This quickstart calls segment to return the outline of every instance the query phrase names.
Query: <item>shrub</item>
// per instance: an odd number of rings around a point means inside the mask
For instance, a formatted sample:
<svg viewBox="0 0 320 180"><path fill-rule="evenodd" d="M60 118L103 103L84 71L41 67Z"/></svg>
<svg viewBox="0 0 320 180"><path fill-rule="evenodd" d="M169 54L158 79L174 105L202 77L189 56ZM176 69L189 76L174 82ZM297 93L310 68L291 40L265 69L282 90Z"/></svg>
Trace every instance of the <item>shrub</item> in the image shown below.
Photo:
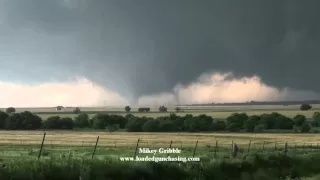
<svg viewBox="0 0 320 180"><path fill-rule="evenodd" d="M151 119L153 120L148 120L143 126L143 131L146 132L155 132L159 131L159 122L157 120Z"/></svg>
<svg viewBox="0 0 320 180"><path fill-rule="evenodd" d="M266 129L268 125L266 124L259 124L255 126L254 131L255 132L262 132Z"/></svg>
<svg viewBox="0 0 320 180"><path fill-rule="evenodd" d="M108 125L107 128L111 135L111 133L117 131L120 127L120 125L118 124L111 124L113 125Z"/></svg>
<svg viewBox="0 0 320 180"><path fill-rule="evenodd" d="M245 113L235 113L231 114L228 118L227 116L226 123L227 121L227 126L228 128L231 123L232 125L232 127L239 129L243 128L244 122L249 118L247 114Z"/></svg>
<svg viewBox="0 0 320 180"><path fill-rule="evenodd" d="M303 125L306 120L306 117L303 115L297 114L299 115L296 115L293 119L295 125L299 127Z"/></svg>
<svg viewBox="0 0 320 180"><path fill-rule="evenodd" d="M307 123L305 123L301 126L300 131L303 133L310 132L311 128L309 124Z"/></svg>
<svg viewBox="0 0 320 180"><path fill-rule="evenodd" d="M8 113L1 111L0 112L0 129L4 129L6 126L6 122L9 116Z"/></svg>
<svg viewBox="0 0 320 180"><path fill-rule="evenodd" d="M130 112L131 111L131 107L130 106L126 106L125 109L126 112Z"/></svg>
<svg viewBox="0 0 320 180"><path fill-rule="evenodd" d="M215 131L222 131L226 130L226 125L225 121L221 120L214 120L212 124L212 130Z"/></svg>
<svg viewBox="0 0 320 180"><path fill-rule="evenodd" d="M180 107L176 107L175 110L177 112L181 112L181 108Z"/></svg>
<svg viewBox="0 0 320 180"><path fill-rule="evenodd" d="M227 125L227 130L229 130L231 132L236 132L240 131L240 127L238 123L229 123L231 124Z"/></svg>
<svg viewBox="0 0 320 180"><path fill-rule="evenodd" d="M300 110L305 111L309 110L313 107L311 105L307 104L303 104L300 106Z"/></svg>
<svg viewBox="0 0 320 180"><path fill-rule="evenodd" d="M88 114L82 113L78 115L75 117L74 123L75 127L83 128L88 127L89 127L89 118Z"/></svg>
<svg viewBox="0 0 320 180"><path fill-rule="evenodd" d="M160 106L159 108L159 112L167 112L167 107L163 106Z"/></svg>
<svg viewBox="0 0 320 180"><path fill-rule="evenodd" d="M8 114L16 112L16 109L13 107L9 107L7 108L6 109L6 113L10 113Z"/></svg>
<svg viewBox="0 0 320 180"><path fill-rule="evenodd" d="M82 111L79 109L81 108L77 107L73 110L73 113L78 114Z"/></svg>
<svg viewBox="0 0 320 180"><path fill-rule="evenodd" d="M147 121L148 119L145 117L139 118L141 117L133 117L129 119L128 118L128 123L126 124L126 128L128 132L143 132L143 126Z"/></svg>

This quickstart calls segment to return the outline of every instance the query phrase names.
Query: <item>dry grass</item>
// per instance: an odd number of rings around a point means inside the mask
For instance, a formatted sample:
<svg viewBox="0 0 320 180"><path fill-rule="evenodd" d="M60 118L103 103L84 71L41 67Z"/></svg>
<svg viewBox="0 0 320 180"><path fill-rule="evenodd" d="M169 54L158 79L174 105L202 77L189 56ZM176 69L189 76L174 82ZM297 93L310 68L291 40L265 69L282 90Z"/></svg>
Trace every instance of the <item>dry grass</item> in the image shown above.
<svg viewBox="0 0 320 180"><path fill-rule="evenodd" d="M228 147L232 142L232 141L240 145L247 145L251 139L253 146L262 146L263 143L266 142L265 146L274 146L275 142L280 146L284 145L287 141L292 147L295 143L302 146L303 144L310 145L311 144L316 145L320 140L320 136L316 134L250 134L210 133L136 133L118 132L110 134L107 132L83 132L61 131L52 131L47 132L45 145L76 146L90 146L94 145L98 135L100 137L99 146L109 146L126 147L135 147L136 143L139 138L141 139L141 146L164 147L168 147L171 141L173 141L173 147L194 147L197 140L199 141L198 147L203 147L214 146L216 140L220 144L218 145ZM44 133L40 131L0 131L0 144L23 145L40 144Z"/></svg>

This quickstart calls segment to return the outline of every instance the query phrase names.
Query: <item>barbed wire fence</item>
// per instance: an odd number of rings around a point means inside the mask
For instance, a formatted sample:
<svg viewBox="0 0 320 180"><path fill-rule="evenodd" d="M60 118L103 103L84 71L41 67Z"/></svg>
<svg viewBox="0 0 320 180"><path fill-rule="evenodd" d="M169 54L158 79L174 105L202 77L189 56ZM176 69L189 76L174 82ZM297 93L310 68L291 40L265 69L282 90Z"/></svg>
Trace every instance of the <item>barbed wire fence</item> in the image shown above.
<svg viewBox="0 0 320 180"><path fill-rule="evenodd" d="M230 139L230 142L215 140L216 141L208 140L185 141L175 140L160 141L144 139L111 139L99 136L95 137L87 138L84 140L80 138L76 140L60 139L55 139L55 136L51 136L47 137L45 132L43 135L37 134L28 138L12 138L0 139L0 158L14 158L24 156L33 156L39 158L47 156L59 155L73 152L80 157L89 157L93 158L96 156L121 156L124 154L128 156L135 156L138 152L138 148L148 148L152 149L161 148L178 148L186 155L194 157L204 155L214 158L227 157L232 153L232 148L233 144L237 144L239 148L239 155L243 156L247 154L259 152L259 153L278 152L295 154L296 153L307 153L317 151L320 149L319 143L293 143L281 141L242 140L238 142Z"/></svg>

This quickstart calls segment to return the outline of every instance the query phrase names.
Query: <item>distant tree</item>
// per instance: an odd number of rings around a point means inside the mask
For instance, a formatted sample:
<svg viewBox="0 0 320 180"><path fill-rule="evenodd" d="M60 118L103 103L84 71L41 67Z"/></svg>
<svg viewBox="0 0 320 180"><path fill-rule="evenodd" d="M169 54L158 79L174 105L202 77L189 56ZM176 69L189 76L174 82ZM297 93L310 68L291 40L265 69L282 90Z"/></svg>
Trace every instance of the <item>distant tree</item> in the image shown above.
<svg viewBox="0 0 320 180"><path fill-rule="evenodd" d="M244 130L247 132L254 132L254 129L257 123L254 121L250 119L249 119L245 121L244 124Z"/></svg>
<svg viewBox="0 0 320 180"><path fill-rule="evenodd" d="M181 108L180 107L176 107L175 110L177 112L181 112Z"/></svg>
<svg viewBox="0 0 320 180"><path fill-rule="evenodd" d="M51 116L47 118L48 119L44 121L43 124L42 123L44 129L60 129L61 127L61 120L60 122L61 117L59 116Z"/></svg>
<svg viewBox="0 0 320 180"><path fill-rule="evenodd" d="M308 111L308 110L312 109L312 106L308 104L303 104L300 106L300 110L304 111Z"/></svg>
<svg viewBox="0 0 320 180"><path fill-rule="evenodd" d="M10 113L8 114L16 112L16 109L13 107L9 107L7 108L6 109L6 113Z"/></svg>
<svg viewBox="0 0 320 180"><path fill-rule="evenodd" d="M107 128L111 135L111 133L117 131L120 127L120 125L118 124L114 124L107 126Z"/></svg>
<svg viewBox="0 0 320 180"><path fill-rule="evenodd" d="M89 127L89 118L88 114L82 113L81 113L75 117L74 120L75 127L83 128L88 127Z"/></svg>
<svg viewBox="0 0 320 180"><path fill-rule="evenodd" d="M227 116L226 123L227 121L227 127L233 127L237 126L237 129L239 129L243 128L244 122L249 118L247 114L245 113L235 113L231 114L228 118ZM231 124L232 124L232 126L228 126Z"/></svg>
<svg viewBox="0 0 320 180"><path fill-rule="evenodd" d="M212 123L212 130L215 131L222 131L226 130L226 125L225 121L221 120L214 120Z"/></svg>
<svg viewBox="0 0 320 180"><path fill-rule="evenodd" d="M293 120L295 125L299 127L303 125L306 120L306 117L303 115L299 114L297 115L293 118Z"/></svg>
<svg viewBox="0 0 320 180"><path fill-rule="evenodd" d="M143 127L145 123L146 123L148 119L145 117L132 117L128 119L128 123L126 125L126 127L125 127L128 132L143 132Z"/></svg>
<svg viewBox="0 0 320 180"><path fill-rule="evenodd" d="M92 128L97 129L105 129L107 124L108 123L106 123L109 116L106 114L99 114L95 115L92 119Z"/></svg>
<svg viewBox="0 0 320 180"><path fill-rule="evenodd" d="M231 123L227 125L226 129L231 132L236 132L240 131L240 127L239 124L235 123Z"/></svg>
<svg viewBox="0 0 320 180"><path fill-rule="evenodd" d="M150 120L148 120L143 126L143 131L146 132L158 132L159 130L159 121L158 121L154 119Z"/></svg>
<svg viewBox="0 0 320 180"><path fill-rule="evenodd" d="M131 107L130 106L126 106L125 109L126 112L130 112L131 111Z"/></svg>
<svg viewBox="0 0 320 180"><path fill-rule="evenodd" d="M266 129L268 125L266 124L259 124L255 126L254 131L254 132L258 132L256 133L261 132L262 132Z"/></svg>
<svg viewBox="0 0 320 180"><path fill-rule="evenodd" d="M28 111L23 112L19 113L14 113L7 118L6 125L6 129L13 130L31 130L40 129L42 124L42 120L39 116L35 115Z"/></svg>
<svg viewBox="0 0 320 180"><path fill-rule="evenodd" d="M304 123L304 125L303 123L300 129L301 132L303 133L310 132L311 128L309 124L308 123Z"/></svg>
<svg viewBox="0 0 320 180"><path fill-rule="evenodd" d="M0 129L4 129L6 126L6 122L9 116L8 113L1 111L0 112Z"/></svg>
<svg viewBox="0 0 320 180"><path fill-rule="evenodd" d="M313 119L311 123L312 126L315 127L319 127L320 125L320 113L319 112L315 112L313 115Z"/></svg>
<svg viewBox="0 0 320 180"><path fill-rule="evenodd" d="M160 106L159 108L159 112L167 112L167 107L163 106Z"/></svg>
<svg viewBox="0 0 320 180"><path fill-rule="evenodd" d="M77 107L73 110L73 113L78 114L82 111L79 109L81 108Z"/></svg>
<svg viewBox="0 0 320 180"><path fill-rule="evenodd" d="M60 119L61 123L60 122L61 126L61 129L66 129L70 130L74 128L74 120L73 122L72 118L68 117L64 117Z"/></svg>

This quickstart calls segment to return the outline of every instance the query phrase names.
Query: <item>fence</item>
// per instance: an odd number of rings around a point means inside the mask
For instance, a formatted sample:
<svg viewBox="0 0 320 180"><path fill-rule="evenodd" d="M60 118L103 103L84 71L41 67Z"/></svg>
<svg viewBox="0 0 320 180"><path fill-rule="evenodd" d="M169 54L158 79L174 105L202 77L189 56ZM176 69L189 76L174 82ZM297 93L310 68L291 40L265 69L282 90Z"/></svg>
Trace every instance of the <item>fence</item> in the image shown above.
<svg viewBox="0 0 320 180"><path fill-rule="evenodd" d="M93 159L98 151L105 150L105 155L120 154L111 149L123 150L135 157L139 147L154 148L178 148L183 150L190 156L196 157L197 153L209 155L214 157L227 156L231 153L233 144L236 143L240 149L240 154L245 154L255 152L263 152L280 151L286 154L288 153L305 152L318 151L320 148L319 144L305 143L301 144L285 142L259 141L252 140L236 142L231 139L229 143L224 141L223 142L215 141L211 142L202 140L192 141L180 141L176 140L160 141L150 141L142 139L136 139L134 143L133 138L129 141L120 139L111 141L107 138L102 138L98 136L93 139L85 141L80 139L78 141L62 140L54 140L52 135L48 140L46 132L43 136L37 135L37 138L31 139L20 139L14 138L10 139L0 140L1 150L2 152L9 151L11 152L10 148L22 152L29 148L40 158L44 151L57 151L61 152L61 149L66 148L69 152L74 151L80 151L82 147L85 152L86 150L86 156L90 155ZM33 149L39 149L34 152ZM24 153L20 153L21 156Z"/></svg>

